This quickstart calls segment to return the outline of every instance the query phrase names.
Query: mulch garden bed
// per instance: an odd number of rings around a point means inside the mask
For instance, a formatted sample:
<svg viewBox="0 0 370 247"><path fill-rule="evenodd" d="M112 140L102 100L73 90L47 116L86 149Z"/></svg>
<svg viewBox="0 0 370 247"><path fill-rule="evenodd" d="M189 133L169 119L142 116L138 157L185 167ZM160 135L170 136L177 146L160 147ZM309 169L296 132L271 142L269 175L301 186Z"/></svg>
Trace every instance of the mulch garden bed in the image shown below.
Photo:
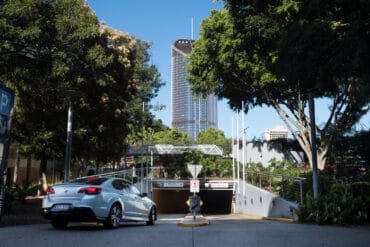
<svg viewBox="0 0 370 247"><path fill-rule="evenodd" d="M31 197L26 199L24 203L17 202L13 202L9 211L3 214L1 218L0 226L6 226L25 225L34 224L49 223L49 221L43 217L41 207L42 202L42 198L38 197Z"/></svg>

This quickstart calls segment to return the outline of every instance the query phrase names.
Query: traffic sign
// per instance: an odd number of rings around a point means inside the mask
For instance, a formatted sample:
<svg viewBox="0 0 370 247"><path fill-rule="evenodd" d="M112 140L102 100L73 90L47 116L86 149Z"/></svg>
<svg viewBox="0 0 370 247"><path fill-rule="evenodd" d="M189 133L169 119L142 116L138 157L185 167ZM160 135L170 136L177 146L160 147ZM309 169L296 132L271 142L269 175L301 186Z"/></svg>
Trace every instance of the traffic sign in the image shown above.
<svg viewBox="0 0 370 247"><path fill-rule="evenodd" d="M199 174L202 168L202 165L187 165L188 169L189 170L193 177L194 178L196 178Z"/></svg>
<svg viewBox="0 0 370 247"><path fill-rule="evenodd" d="M0 88L0 113L1 115L10 116L10 112L13 104L13 99L14 95L15 94L10 91L2 88Z"/></svg>
<svg viewBox="0 0 370 247"><path fill-rule="evenodd" d="M4 177L3 175L7 168L7 161L9 152L10 142L9 134L10 132L10 125L11 113L14 101L14 91L0 84L0 140L3 145L3 149L0 154L1 155L0 170L0 225L1 223L1 217L3 213L3 209L2 207L4 199L5 192L4 187L5 183L4 182Z"/></svg>
<svg viewBox="0 0 370 247"><path fill-rule="evenodd" d="M190 206L190 196L189 198L186 202L187 205ZM201 199L199 205L202 206L203 206L204 203Z"/></svg>
<svg viewBox="0 0 370 247"><path fill-rule="evenodd" d="M197 179L194 179L190 180L190 192L198 193L200 189L199 182L199 180Z"/></svg>
<svg viewBox="0 0 370 247"><path fill-rule="evenodd" d="M1 85L0 86L0 138L7 138L8 135L10 130L9 131L9 126L11 110L13 106L14 98L14 91L8 88Z"/></svg>

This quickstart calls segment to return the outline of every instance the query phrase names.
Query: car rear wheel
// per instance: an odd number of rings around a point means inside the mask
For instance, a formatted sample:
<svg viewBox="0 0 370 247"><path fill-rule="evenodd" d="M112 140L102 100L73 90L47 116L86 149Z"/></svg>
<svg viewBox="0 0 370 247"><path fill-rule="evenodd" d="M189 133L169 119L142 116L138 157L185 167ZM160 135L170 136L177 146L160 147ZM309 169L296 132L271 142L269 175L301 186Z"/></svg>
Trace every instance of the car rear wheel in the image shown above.
<svg viewBox="0 0 370 247"><path fill-rule="evenodd" d="M54 228L61 229L66 227L68 223L68 220L60 217L56 217L58 218L53 218L51 221L51 223Z"/></svg>
<svg viewBox="0 0 370 247"><path fill-rule="evenodd" d="M116 204L113 204L110 210L108 217L105 222L105 226L108 228L117 228L120 224L120 223L122 216L122 210L119 204L118 203L114 203Z"/></svg>
<svg viewBox="0 0 370 247"><path fill-rule="evenodd" d="M150 211L148 221L146 221L146 224L149 225L153 225L155 224L156 216L157 218L156 211L155 207L152 207Z"/></svg>

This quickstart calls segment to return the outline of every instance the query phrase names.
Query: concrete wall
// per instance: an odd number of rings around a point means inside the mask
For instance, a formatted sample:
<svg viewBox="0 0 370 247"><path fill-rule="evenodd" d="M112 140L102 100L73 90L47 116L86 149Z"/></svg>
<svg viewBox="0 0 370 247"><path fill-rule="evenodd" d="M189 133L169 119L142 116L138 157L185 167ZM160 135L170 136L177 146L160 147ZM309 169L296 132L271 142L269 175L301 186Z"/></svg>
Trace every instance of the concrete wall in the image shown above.
<svg viewBox="0 0 370 247"><path fill-rule="evenodd" d="M26 182L31 183L37 183L39 179L40 161L35 159L31 159L20 157L16 159L12 158L8 159L7 170L7 183L14 183L21 186ZM64 170L64 165L63 161L48 161L47 166L47 179L48 183L55 183L60 181L63 179L62 175L63 175L62 171Z"/></svg>
<svg viewBox="0 0 370 247"><path fill-rule="evenodd" d="M265 167L269 166L272 159L276 159L277 161L290 160L297 163L302 162L304 157L303 153L291 150L284 150L282 144L278 142L247 142L245 148L245 153L244 155L246 163L261 163ZM243 163L243 152L242 143L233 145L233 150L234 156L239 163Z"/></svg>
<svg viewBox="0 0 370 247"><path fill-rule="evenodd" d="M285 218L289 218L293 219L296 218L292 208L297 208L298 204L288 201L276 195L247 183L244 183L241 179L239 183L241 189L236 191L235 200L235 204L234 209L235 213L239 213L258 216L264 217ZM244 188L245 191L243 191L243 186Z"/></svg>

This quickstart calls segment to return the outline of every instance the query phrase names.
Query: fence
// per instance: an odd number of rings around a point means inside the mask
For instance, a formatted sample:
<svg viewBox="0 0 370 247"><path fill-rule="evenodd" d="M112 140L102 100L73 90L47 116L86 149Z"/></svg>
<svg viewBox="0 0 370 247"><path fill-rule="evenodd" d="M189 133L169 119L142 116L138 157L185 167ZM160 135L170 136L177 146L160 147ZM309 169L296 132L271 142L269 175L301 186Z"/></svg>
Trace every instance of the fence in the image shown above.
<svg viewBox="0 0 370 247"><path fill-rule="evenodd" d="M251 171L246 170L245 177L246 182L263 189L273 193L289 201L303 203L305 191L303 189L306 182L306 178L290 176L263 172Z"/></svg>

